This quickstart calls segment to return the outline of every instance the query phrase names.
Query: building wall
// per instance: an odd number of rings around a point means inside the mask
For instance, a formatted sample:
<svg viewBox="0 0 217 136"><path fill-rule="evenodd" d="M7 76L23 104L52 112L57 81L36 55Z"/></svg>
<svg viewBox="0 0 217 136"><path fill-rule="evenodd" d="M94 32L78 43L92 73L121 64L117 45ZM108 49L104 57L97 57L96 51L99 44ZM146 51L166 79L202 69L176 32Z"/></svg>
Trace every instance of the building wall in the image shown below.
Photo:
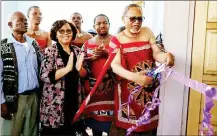
<svg viewBox="0 0 217 136"><path fill-rule="evenodd" d="M190 77L191 58L192 42L193 29L194 9L194 1L164 1L164 18L163 37L166 50L174 54L175 56L175 66L172 68L176 71L183 74L188 77ZM158 135L185 135L188 103L188 96L189 88L170 78L166 82L161 88L160 94L160 98L162 102L160 106L160 124L158 130Z"/></svg>
<svg viewBox="0 0 217 136"><path fill-rule="evenodd" d="M145 19L144 23L143 23L144 25L149 27L153 32L155 35L156 37L159 33L163 33L164 17L164 1L144 1L143 8L143 12Z"/></svg>
<svg viewBox="0 0 217 136"><path fill-rule="evenodd" d="M146 16L146 20L143 24L150 27L156 35L160 32L163 32L163 36L164 40L165 48L176 56L176 63L174 67L175 70L184 74L189 77L190 73L191 43L192 38L193 22L193 14L194 2L188 1L177 1L155 2L155 4L148 1L143 5L145 6L144 15ZM174 135L178 135L185 134L187 112L188 94L188 88L185 88L185 86L175 81L170 78L165 84L161 87L160 98L162 102L160 106L160 118L158 131L158 135L167 135L169 134ZM6 22L8 15L14 11L18 10L26 14L28 7L39 4L37 1L29 3L24 1L2 1L2 12L1 33L3 38L9 34L10 32ZM121 26L123 24L117 24ZM0 125L1 128L1 122Z"/></svg>

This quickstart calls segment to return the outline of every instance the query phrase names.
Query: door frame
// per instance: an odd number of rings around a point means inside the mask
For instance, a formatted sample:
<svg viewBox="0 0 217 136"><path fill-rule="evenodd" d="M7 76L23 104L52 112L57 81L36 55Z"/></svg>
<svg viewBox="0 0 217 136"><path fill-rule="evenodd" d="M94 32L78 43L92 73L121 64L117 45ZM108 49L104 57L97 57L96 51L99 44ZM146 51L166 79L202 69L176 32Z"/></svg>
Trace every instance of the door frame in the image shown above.
<svg viewBox="0 0 217 136"><path fill-rule="evenodd" d="M172 52L175 56L175 63L174 70L183 74L188 77L190 77L191 65L191 57L193 36L194 16L195 5L195 1L164 1L164 19L163 38L166 50ZM158 135L186 135L187 122L188 104L189 91L189 87L185 87L185 86L170 78L166 82L161 88L160 95L161 102L160 109L160 117L158 131Z"/></svg>

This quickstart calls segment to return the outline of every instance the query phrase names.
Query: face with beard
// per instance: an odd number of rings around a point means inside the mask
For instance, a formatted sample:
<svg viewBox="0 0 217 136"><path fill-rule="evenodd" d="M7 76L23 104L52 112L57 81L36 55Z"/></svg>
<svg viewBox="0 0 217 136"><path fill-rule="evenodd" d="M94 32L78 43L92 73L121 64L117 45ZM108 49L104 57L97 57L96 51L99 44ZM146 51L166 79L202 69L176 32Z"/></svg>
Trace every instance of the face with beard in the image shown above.
<svg viewBox="0 0 217 136"><path fill-rule="evenodd" d="M41 22L42 18L42 14L39 8L31 8L31 10L29 12L28 17L30 21L30 23L37 25L39 25Z"/></svg>
<svg viewBox="0 0 217 136"><path fill-rule="evenodd" d="M96 31L98 35L103 36L104 36L108 35L110 26L108 18L105 16L98 16L96 17L94 22L95 22L94 26L93 26Z"/></svg>
<svg viewBox="0 0 217 136"><path fill-rule="evenodd" d="M9 26L12 30L13 31L20 34L24 34L27 30L27 20L24 14L20 12L16 12L13 14L12 15L8 23Z"/></svg>
<svg viewBox="0 0 217 136"><path fill-rule="evenodd" d="M129 10L128 10L123 18L123 22L124 22L126 29L127 30L131 33L135 34L140 32L140 29L142 25L142 23L144 20L144 18L142 14L142 10L138 7L130 7Z"/></svg>

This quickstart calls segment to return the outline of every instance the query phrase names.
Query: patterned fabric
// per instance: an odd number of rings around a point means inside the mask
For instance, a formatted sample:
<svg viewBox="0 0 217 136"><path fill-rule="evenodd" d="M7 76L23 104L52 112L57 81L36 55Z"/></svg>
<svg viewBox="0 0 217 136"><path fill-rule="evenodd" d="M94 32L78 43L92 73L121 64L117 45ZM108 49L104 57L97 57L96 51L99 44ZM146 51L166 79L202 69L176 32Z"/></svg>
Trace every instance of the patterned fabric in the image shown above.
<svg viewBox="0 0 217 136"><path fill-rule="evenodd" d="M16 53L17 50L16 49L14 46L18 44L20 42L18 42L14 39L12 35L10 35L10 37L1 41L1 55L3 63L3 70L2 74L3 78L3 90L5 98L5 100L8 105L10 112L14 113L17 109L17 99L18 91L25 91L29 89L21 90L22 86L21 82L23 82L23 80L24 79L20 78L24 74L20 72L24 69L20 68L21 64L21 62L19 61L17 63L17 59L20 60L22 58L19 58L19 52ZM39 46L38 45L35 40L25 35L24 36L27 42L29 48L33 47L35 49L33 49L36 55L35 54L35 60L34 59L31 61L35 61L35 67L34 67L32 71L36 76L39 76L34 73L39 73L40 66L41 62L42 55L40 51L41 51ZM29 86L33 85L33 88L29 88L32 89L34 89L36 84L38 85L38 81L39 83L40 82L39 77L37 82L37 77L36 80L37 83L34 83ZM18 74L20 74L19 77L18 79ZM37 69L39 71L34 71ZM31 56L34 56L34 55L31 54ZM37 61L36 63L36 59L37 57ZM31 81L34 82L36 82L35 81ZM19 72L18 70L19 67Z"/></svg>
<svg viewBox="0 0 217 136"><path fill-rule="evenodd" d="M55 44L50 47L46 48L45 53L45 57L43 61L42 62L40 75L41 79L44 83L42 97L40 108L40 118L43 125L47 127L58 128L64 125L64 108L63 110L64 104L64 100L65 82L64 77L56 81L52 81L50 77L51 77L51 74L55 74L55 71L64 67L64 64L59 52L56 44ZM73 46L74 52L77 53L73 56L76 58L80 50L78 47ZM78 91L79 98L80 96L82 92L83 91L77 90L71 90L74 91Z"/></svg>
<svg viewBox="0 0 217 136"><path fill-rule="evenodd" d="M115 78L114 74L111 69L112 68L109 68L102 81L99 85L95 92L92 96L89 103L86 107L85 113L86 111L87 115L87 116L95 119L99 121L111 121L113 120L114 102L114 92ZM108 58L102 58L92 61L87 60L88 65L90 69L91 73L89 77L89 81L85 82L85 88L87 93L89 93L95 84L96 83L96 79L100 73L107 59ZM99 46L94 43L89 43L87 40L84 45L82 49L83 52L85 52L87 58L91 57L93 54L94 47L95 48ZM110 45L106 45L105 46L108 50L109 46Z"/></svg>
<svg viewBox="0 0 217 136"><path fill-rule="evenodd" d="M140 89L137 93L133 94L133 99L129 106L130 107L129 112L129 120L128 117L128 112L127 105L121 106L123 104L127 102L130 94L137 85L136 83L127 80L120 77L118 77L118 84L116 85L115 96L115 118L117 127L123 128L126 129L130 128L133 125L135 125L136 121L141 115L143 111L144 107L146 103L152 100L153 92L155 89L159 84L157 82L152 85L152 87L148 87L148 86L141 88ZM155 65L155 62L152 55L152 50L150 45L148 41L133 42L127 43L123 43L125 44L120 43L116 37L113 37L111 40L110 49L110 53L116 53L117 49L115 50L116 47L120 47L121 53L121 62L123 67L128 70L132 72L139 72L144 70L148 70L152 69ZM139 127L134 131L138 132L142 132L157 128L158 122L158 108L157 108L153 111L151 111L151 120L149 124L143 125Z"/></svg>
<svg viewBox="0 0 217 136"><path fill-rule="evenodd" d="M13 43L8 44L7 41L7 39L5 39L1 41L1 55L3 63L3 75L2 73L3 79L3 90L5 98L5 102L7 103L9 110L11 113L15 113L17 111L18 103L18 69L16 57L15 50L13 46Z"/></svg>

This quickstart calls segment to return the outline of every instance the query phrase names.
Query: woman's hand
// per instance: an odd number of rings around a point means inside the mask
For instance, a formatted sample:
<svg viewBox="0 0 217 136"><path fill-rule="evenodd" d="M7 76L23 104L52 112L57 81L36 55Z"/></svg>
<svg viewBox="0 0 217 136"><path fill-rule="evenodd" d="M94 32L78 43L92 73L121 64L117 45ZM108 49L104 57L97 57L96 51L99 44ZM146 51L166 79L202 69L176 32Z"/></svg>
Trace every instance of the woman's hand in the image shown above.
<svg viewBox="0 0 217 136"><path fill-rule="evenodd" d="M174 63L175 57L174 59L173 53L172 55L169 51L166 55L166 66L172 67L173 65L174 67Z"/></svg>
<svg viewBox="0 0 217 136"><path fill-rule="evenodd" d="M80 71L83 65L84 57L85 55L83 51L78 57L76 64L76 67L77 71Z"/></svg>
<svg viewBox="0 0 217 136"><path fill-rule="evenodd" d="M69 57L68 62L66 67L68 71L71 71L73 68L73 64L74 56L73 52L71 52Z"/></svg>

